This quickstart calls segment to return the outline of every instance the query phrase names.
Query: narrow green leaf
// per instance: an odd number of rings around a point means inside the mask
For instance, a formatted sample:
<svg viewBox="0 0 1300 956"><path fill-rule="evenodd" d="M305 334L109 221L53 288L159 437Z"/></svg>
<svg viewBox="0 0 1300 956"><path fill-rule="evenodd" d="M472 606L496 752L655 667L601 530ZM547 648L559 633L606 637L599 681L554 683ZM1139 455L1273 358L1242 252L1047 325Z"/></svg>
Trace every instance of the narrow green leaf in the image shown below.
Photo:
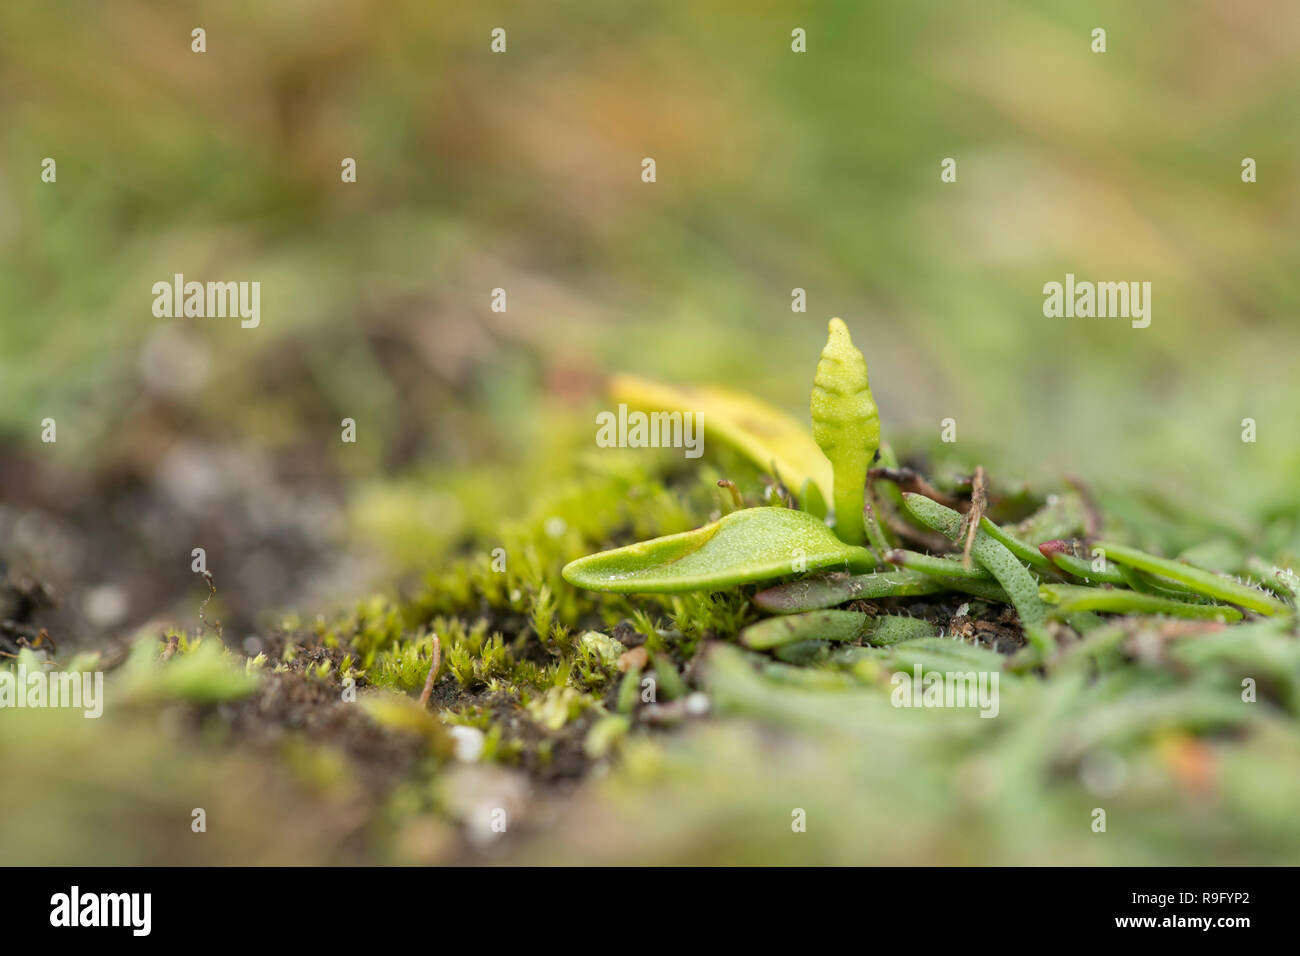
<svg viewBox="0 0 1300 956"><path fill-rule="evenodd" d="M627 671L620 683L617 696L616 709L621 714L629 714L634 710L641 690L641 680L642 672L639 666L631 666Z"/></svg>
<svg viewBox="0 0 1300 956"><path fill-rule="evenodd" d="M719 590L738 585L767 581L807 571L834 569L862 571L875 567L875 559L868 549L846 545L822 522L805 512L777 507L743 509L696 530L668 536L577 559L562 569L568 583L591 590L631 593L669 593L702 590Z"/></svg>
<svg viewBox="0 0 1300 956"><path fill-rule="evenodd" d="M1116 613L1162 614L1184 618L1231 621L1241 620L1242 614L1236 608L1220 605L1189 603L1151 594L1126 590L1059 584L1048 584L1039 586L1039 596L1054 607L1052 616L1061 617L1080 611L1098 611Z"/></svg>
<svg viewBox="0 0 1300 956"><path fill-rule="evenodd" d="M746 628L740 634L741 643L753 650L766 650L812 641L852 642L861 639L875 645L886 645L933 635L938 631L934 625L921 619L896 615L873 615L845 610L824 610L808 613L769 618Z"/></svg>
<svg viewBox="0 0 1300 956"><path fill-rule="evenodd" d="M1117 567L1126 587L1134 591L1181 600L1194 600L1199 603L1204 603L1209 599L1192 587L1166 578L1160 578L1132 567L1117 563Z"/></svg>
<svg viewBox="0 0 1300 956"><path fill-rule="evenodd" d="M934 637L938 632L937 626L923 619L897 615L881 615L876 618L876 622L866 639L872 645L881 646L901 644Z"/></svg>
<svg viewBox="0 0 1300 956"><path fill-rule="evenodd" d="M868 600L888 597L917 596L941 592L944 588L944 583L929 576L908 571L854 575L815 575L771 587L756 593L752 599L757 607L770 613L785 614L810 611L833 607L854 600Z"/></svg>
<svg viewBox="0 0 1300 956"><path fill-rule="evenodd" d="M891 658L912 664L919 654L942 656L965 665L988 671L1000 671L1005 663L1004 657L995 650L946 637L924 636L916 637L891 647ZM956 669L949 665L943 669ZM930 663L924 657L921 662Z"/></svg>
<svg viewBox="0 0 1300 956"><path fill-rule="evenodd" d="M740 636L741 643L754 650L767 650L793 643L810 640L853 641L867 633L873 626L874 618L864 613L838 610L824 610L808 613L768 618L742 630Z"/></svg>
<svg viewBox="0 0 1300 956"><path fill-rule="evenodd" d="M1126 584L1125 578L1119 571L1108 567L1102 571L1094 570L1091 563L1074 555L1072 541L1057 539L1039 544L1038 548L1040 553L1049 558L1055 566L1073 576L1091 583Z"/></svg>
<svg viewBox="0 0 1300 956"><path fill-rule="evenodd" d="M1001 544L1023 563L1043 571L1055 571L1052 562L1037 549L1022 541L1014 535L992 522L986 517L982 517L980 525L981 529Z"/></svg>
<svg viewBox="0 0 1300 956"><path fill-rule="evenodd" d="M920 573L932 577L943 584L945 588L962 592L987 600L1011 603L1008 595L983 566L977 566L967 569L958 561L946 558L936 557L902 549L895 549L884 554L885 560L908 571Z"/></svg>
<svg viewBox="0 0 1300 956"><path fill-rule="evenodd" d="M827 641L819 640L805 640L779 646L774 651L774 656L779 660L788 663L806 665L810 664L831 645Z"/></svg>
<svg viewBox="0 0 1300 956"><path fill-rule="evenodd" d="M1285 614L1291 610L1288 606L1261 591L1193 566L1159 557L1121 545L1097 541L1095 546L1104 552L1107 559L1187 586L1199 593L1267 615Z"/></svg>
<svg viewBox="0 0 1300 956"><path fill-rule="evenodd" d="M888 563L908 569L946 579L953 578L981 580L992 580L992 576L985 568L977 566L967 568L960 561L948 558L938 557L904 549L895 549L885 553L883 557Z"/></svg>
<svg viewBox="0 0 1300 956"><path fill-rule="evenodd" d="M656 653L653 657L652 665L657 679L660 694L670 700L680 699L688 693L688 688L682 678L666 655L662 653Z"/></svg>

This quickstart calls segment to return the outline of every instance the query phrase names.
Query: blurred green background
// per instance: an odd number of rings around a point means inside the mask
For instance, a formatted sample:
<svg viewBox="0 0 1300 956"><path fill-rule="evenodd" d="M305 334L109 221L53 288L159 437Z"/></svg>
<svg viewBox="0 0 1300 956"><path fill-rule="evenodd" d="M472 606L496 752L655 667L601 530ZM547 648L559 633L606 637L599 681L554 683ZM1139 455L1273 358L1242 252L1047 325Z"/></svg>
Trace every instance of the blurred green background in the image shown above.
<svg viewBox="0 0 1300 956"><path fill-rule="evenodd" d="M0 419L8 445L31 447L44 415L60 420L60 464L78 468L116 454L168 408L165 437L139 450L147 460L169 441L212 437L274 450L327 443L339 417L356 417L366 439L348 461L359 472L434 454L450 461L509 452L540 437L529 423L538 393L571 395L573 382L614 369L752 387L803 413L807 353L832 313L845 316L867 353L887 428L937 434L940 418L956 418L960 440L993 447L1027 469L1197 477L1215 494L1289 486L1295 478L1297 252L1300 12L1292 2L1132 3L651 4L621 11L589 3L455 5L423 2L139 3L8 4L0 15L0 244ZM150 285L173 274L262 281L263 327L153 318ZM1041 286L1070 271L1082 278L1152 281L1153 325L1139 331L1120 321L1044 319ZM508 53L489 53L491 27L508 28ZM1258 445L1241 444L1241 418L1259 421ZM339 161L356 157L360 181L340 183ZM791 314L791 288L808 290L808 314ZM1258 160L1259 183L1240 182L1242 157ZM641 157L657 159L658 183L640 182ZM940 183L939 161L957 159L958 183ZM492 288L508 290L508 313L489 312ZM58 184L39 181L44 156L58 160ZM792 27L808 30L808 53L790 52ZM1090 52L1092 27L1108 30L1108 53ZM190 52L192 27L207 29L208 52ZM141 373L151 342L157 368Z"/></svg>
<svg viewBox="0 0 1300 956"><path fill-rule="evenodd" d="M1300 528L1300 320L1300 110L1300 7L1289 0L951 3L445 3L417 0L53 1L0 6L0 557L59 590L63 635L124 635L159 614L193 615L207 588L190 573L191 547L207 547L231 639L257 628L265 613L294 607L313 614L434 557L455 537L504 515L471 507L480 476L514 481L518 514L531 496L521 477L572 471L569 460L546 461L555 434L586 427L611 371L747 388L806 418L810 376L829 316L843 316L867 356L886 434L906 449L933 446L944 418L956 419L959 455L1046 488L1073 472L1100 489L1180 502L1246 538L1280 520ZM245 331L234 319L155 319L150 286L172 277L262 282L261 327ZM1044 318L1042 285L1070 272L1082 279L1152 282L1152 322ZM1176 518L1161 546L1172 553L1206 536ZM358 444L338 441L342 418L357 420ZM507 29L507 53L489 52L492 28ZM340 182L342 158L356 158L358 182ZM1242 158L1258 161L1258 183L1241 182ZM1107 29L1107 53L1090 51L1092 28ZM957 183L939 181L944 157L957 159ZM57 444L39 441L44 418L57 420ZM806 29L808 53L790 51L793 28ZM206 29L207 53L190 52L193 28ZM790 311L794 287L807 290L807 313ZM645 156L657 160L657 183L640 181ZM43 158L57 160L57 183L41 182ZM1258 442L1242 443L1241 420L1257 421ZM489 309L496 287L507 290L507 312Z"/></svg>

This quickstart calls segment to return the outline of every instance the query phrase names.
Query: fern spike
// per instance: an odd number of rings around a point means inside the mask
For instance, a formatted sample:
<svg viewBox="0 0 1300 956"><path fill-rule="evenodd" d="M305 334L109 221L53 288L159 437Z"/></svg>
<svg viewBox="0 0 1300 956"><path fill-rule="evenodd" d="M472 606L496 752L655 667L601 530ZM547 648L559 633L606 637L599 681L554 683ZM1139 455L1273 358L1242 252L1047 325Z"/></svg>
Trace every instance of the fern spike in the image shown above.
<svg viewBox="0 0 1300 956"><path fill-rule="evenodd" d="M811 398L812 435L832 466L836 535L847 544L860 545L865 537L864 507L867 472L880 442L879 416L869 388L867 365L862 354L852 343L848 329L840 318L832 318L829 324L829 336L817 367Z"/></svg>

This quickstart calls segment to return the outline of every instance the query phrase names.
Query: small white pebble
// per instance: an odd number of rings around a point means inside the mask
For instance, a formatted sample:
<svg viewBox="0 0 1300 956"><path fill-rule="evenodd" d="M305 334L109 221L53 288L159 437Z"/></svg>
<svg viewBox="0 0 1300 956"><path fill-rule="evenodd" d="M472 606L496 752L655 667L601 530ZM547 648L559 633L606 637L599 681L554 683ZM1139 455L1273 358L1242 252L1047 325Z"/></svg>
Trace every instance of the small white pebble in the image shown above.
<svg viewBox="0 0 1300 956"><path fill-rule="evenodd" d="M1087 754L1080 763L1079 772L1080 781L1087 790L1098 797L1112 797L1123 789L1127 776L1127 766L1123 758L1109 751L1095 751Z"/></svg>
<svg viewBox="0 0 1300 956"><path fill-rule="evenodd" d="M123 589L114 585L100 585L86 591L83 602L83 611L92 623L100 627L110 627L119 623L125 618L129 609L129 598Z"/></svg>
<svg viewBox="0 0 1300 956"><path fill-rule="evenodd" d="M478 761L485 747L485 734L477 728L463 725L455 725L448 730L455 744L455 755L457 760L466 763L473 763Z"/></svg>

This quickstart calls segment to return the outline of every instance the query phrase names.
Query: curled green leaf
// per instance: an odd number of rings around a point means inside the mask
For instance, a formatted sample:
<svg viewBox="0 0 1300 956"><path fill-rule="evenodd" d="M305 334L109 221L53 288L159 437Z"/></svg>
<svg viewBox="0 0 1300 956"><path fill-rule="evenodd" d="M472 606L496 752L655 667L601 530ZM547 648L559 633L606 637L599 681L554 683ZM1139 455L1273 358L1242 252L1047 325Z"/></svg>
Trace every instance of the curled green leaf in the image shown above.
<svg viewBox="0 0 1300 956"><path fill-rule="evenodd" d="M655 539L577 559L562 569L568 583L591 590L631 593L670 593L700 590L719 590L738 585L767 581L808 571L833 569L864 572L875 567L875 559L867 549L845 544L821 521L806 512L776 507L739 510L699 529Z"/></svg>
<svg viewBox="0 0 1300 956"><path fill-rule="evenodd" d="M863 516L867 472L880 442L880 421L869 387L867 365L861 352L853 345L847 327L838 317L829 322L829 336L816 370L811 400L813 437L832 465L836 532L844 542L855 545L863 543L865 530Z"/></svg>

